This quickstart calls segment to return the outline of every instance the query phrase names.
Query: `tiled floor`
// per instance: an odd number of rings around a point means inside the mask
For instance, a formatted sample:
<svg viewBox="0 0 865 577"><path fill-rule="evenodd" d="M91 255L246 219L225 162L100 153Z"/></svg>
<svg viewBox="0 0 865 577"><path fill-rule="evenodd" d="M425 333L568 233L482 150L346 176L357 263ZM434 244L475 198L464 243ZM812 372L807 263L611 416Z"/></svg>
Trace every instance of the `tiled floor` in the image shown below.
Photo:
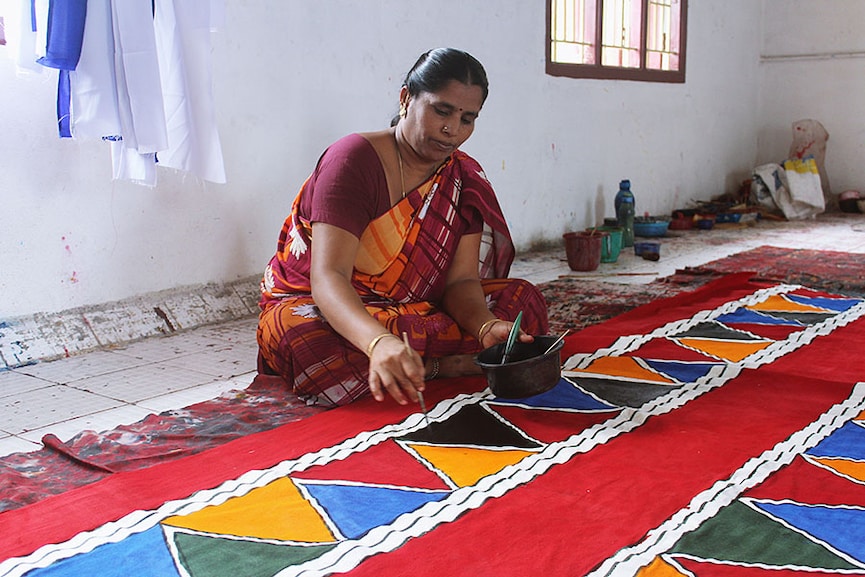
<svg viewBox="0 0 865 577"><path fill-rule="evenodd" d="M216 397L228 390L245 388L252 380L256 365L255 316L163 337L154 337L130 344L73 356L61 360L39 363L0 372L0 455L38 449L43 435L50 432L65 441L83 430L102 431L141 420L149 414L180 408Z"/></svg>
<svg viewBox="0 0 865 577"><path fill-rule="evenodd" d="M226 391L246 387L254 376L256 357L255 333L256 317L250 317L134 343L0 372L0 455L38 449L43 435L50 432L65 441L83 430L103 431L141 420L149 414L180 408L215 397ZM865 253L865 215L823 215L815 221L781 223L764 221L752 226L699 231L672 232L662 240L660 261L644 260L625 250L616 263L602 264L598 270L586 274L569 271L563 248L520 255L512 269L512 275L538 283L566 275L620 283L646 283L687 266L695 266L762 245Z"/></svg>

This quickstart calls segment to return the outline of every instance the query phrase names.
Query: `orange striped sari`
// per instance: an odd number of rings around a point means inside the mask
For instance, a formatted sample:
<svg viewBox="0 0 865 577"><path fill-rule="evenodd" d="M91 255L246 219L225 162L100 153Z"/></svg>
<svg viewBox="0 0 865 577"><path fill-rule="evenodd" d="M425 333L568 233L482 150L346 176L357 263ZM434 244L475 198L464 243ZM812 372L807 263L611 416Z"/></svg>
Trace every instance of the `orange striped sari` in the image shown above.
<svg viewBox="0 0 865 577"><path fill-rule="evenodd" d="M475 335L466 333L435 304L443 294L447 271L466 226L465 211L475 211L484 217L484 249L479 261L483 287L491 309L498 317L512 320L521 309L526 331L544 335L548 330L545 301L536 288L524 281L490 276L506 277L513 255L513 247L499 205L479 165L459 150L427 181L386 212L369 223L361 236L352 282L370 314L396 336L406 331L413 348L426 358L477 352L480 347ZM258 333L262 365L285 378L299 395L315 396L325 403L344 404L367 393L368 360L366 355L336 333L314 304L309 283L309 260L312 224L300 215L300 200L306 189L307 181L293 204L292 212L284 223L276 253L267 268L262 283L261 314Z"/></svg>

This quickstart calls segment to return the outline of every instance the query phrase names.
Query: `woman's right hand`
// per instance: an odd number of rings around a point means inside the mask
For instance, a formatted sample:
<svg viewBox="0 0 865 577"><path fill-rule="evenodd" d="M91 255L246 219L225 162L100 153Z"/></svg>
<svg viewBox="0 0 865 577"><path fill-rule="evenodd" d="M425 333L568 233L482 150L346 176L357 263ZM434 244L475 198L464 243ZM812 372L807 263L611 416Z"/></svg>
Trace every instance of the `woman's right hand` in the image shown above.
<svg viewBox="0 0 865 577"><path fill-rule="evenodd" d="M386 393L402 404L417 400L417 390L423 390L424 365L418 353L405 345L402 339L384 331L384 327L368 313L352 284L351 280L359 244L358 238L348 232L329 224L317 222L313 225L312 258L310 268L312 295L322 314L336 332L360 349L366 351L369 358L369 375L368 379L370 390L376 400L383 401ZM377 336L385 335L370 351L369 346Z"/></svg>
<svg viewBox="0 0 865 577"><path fill-rule="evenodd" d="M369 375L368 380L371 393L377 401L383 401L387 392L398 404L405 405L410 401L417 402L418 398L417 391L424 391L424 365L420 355L396 335L389 334L377 342L370 353Z"/></svg>

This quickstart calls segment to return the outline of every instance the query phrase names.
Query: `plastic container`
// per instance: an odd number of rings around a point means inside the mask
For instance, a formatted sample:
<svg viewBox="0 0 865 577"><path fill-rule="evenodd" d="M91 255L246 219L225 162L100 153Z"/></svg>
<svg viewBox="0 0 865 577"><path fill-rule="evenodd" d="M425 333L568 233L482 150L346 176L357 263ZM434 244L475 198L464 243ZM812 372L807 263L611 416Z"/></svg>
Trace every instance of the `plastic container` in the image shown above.
<svg viewBox="0 0 865 577"><path fill-rule="evenodd" d="M660 247L661 245L659 241L635 241L634 247L635 255L641 257L646 260L656 261L660 259Z"/></svg>
<svg viewBox="0 0 865 577"><path fill-rule="evenodd" d="M704 216L706 215L698 217L696 224L697 228L703 230L711 230L714 226L715 220L713 216Z"/></svg>
<svg viewBox="0 0 865 577"><path fill-rule="evenodd" d="M722 223L739 223L741 219L742 215L741 213L719 213L715 215L715 222L719 224Z"/></svg>
<svg viewBox="0 0 865 577"><path fill-rule="evenodd" d="M674 212L674 214L668 228L671 230L688 230L693 228L694 220L693 215L686 215L680 211Z"/></svg>
<svg viewBox="0 0 865 577"><path fill-rule="evenodd" d="M563 341L558 342L549 353L544 354L559 338L558 336L534 336L534 341L530 343L515 342L508 363L501 364L505 343L499 343L480 352L475 363L480 366L486 377L490 389L497 397L520 399L540 394L554 388L561 378L561 365L560 352L564 345Z"/></svg>
<svg viewBox="0 0 865 577"><path fill-rule="evenodd" d="M612 263L616 262L621 251L622 247L622 229L616 226L605 226L601 227L586 228L586 232L605 232L608 236L602 237L601 257L600 260L601 263Z"/></svg>
<svg viewBox="0 0 865 577"><path fill-rule="evenodd" d="M619 190L616 195L614 202L618 226L623 229L623 247L631 247L634 243L634 228L635 204L635 199L630 187L630 181L626 179L621 181Z"/></svg>
<svg viewBox="0 0 865 577"><path fill-rule="evenodd" d="M644 237L660 237L666 235L669 225L669 221L656 219L643 217L634 221L634 232L635 236Z"/></svg>
<svg viewBox="0 0 865 577"><path fill-rule="evenodd" d="M592 231L588 232L570 232L563 235L565 246L568 265L574 271L593 271L597 269L601 261L602 246L604 237L608 237L609 233L597 231Z"/></svg>

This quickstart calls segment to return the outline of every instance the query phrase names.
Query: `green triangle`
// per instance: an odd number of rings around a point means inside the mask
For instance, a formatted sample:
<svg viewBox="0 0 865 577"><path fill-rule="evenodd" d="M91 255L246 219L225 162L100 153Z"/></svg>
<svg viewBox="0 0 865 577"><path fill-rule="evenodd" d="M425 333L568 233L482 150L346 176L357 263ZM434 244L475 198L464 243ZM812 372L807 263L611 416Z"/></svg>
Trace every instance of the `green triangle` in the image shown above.
<svg viewBox="0 0 865 577"><path fill-rule="evenodd" d="M700 558L745 563L758 563L778 567L792 565L822 569L859 569L825 548L753 509L739 500L723 509L714 517L703 523L698 529L683 536L670 552L693 555Z"/></svg>
<svg viewBox="0 0 865 577"><path fill-rule="evenodd" d="M283 545L251 541L228 539L203 535L175 532L173 537L181 564L191 577L236 577L240 575L247 577L271 577L286 568L318 557L336 546L335 544L309 546Z"/></svg>

